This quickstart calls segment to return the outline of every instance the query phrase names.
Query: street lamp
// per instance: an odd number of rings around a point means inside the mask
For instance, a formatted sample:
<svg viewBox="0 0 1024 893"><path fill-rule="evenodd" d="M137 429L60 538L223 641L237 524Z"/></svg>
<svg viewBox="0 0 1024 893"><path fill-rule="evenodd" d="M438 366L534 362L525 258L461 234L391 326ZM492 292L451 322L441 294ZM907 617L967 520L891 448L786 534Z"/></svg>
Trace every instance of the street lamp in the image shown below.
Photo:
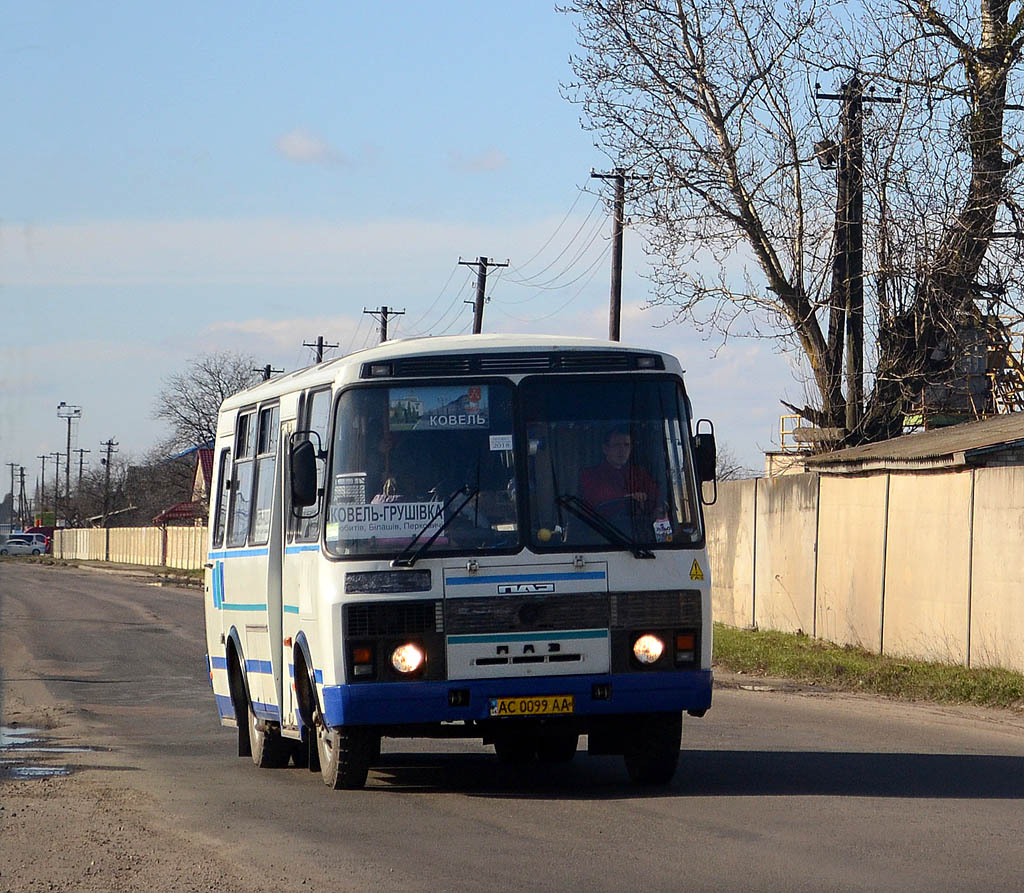
<svg viewBox="0 0 1024 893"><path fill-rule="evenodd" d="M70 516L70 465L71 443L71 433L72 419L80 419L82 411L80 406L68 404L62 400L57 408L57 417L67 419L67 444L65 458L65 524L67 524Z"/></svg>

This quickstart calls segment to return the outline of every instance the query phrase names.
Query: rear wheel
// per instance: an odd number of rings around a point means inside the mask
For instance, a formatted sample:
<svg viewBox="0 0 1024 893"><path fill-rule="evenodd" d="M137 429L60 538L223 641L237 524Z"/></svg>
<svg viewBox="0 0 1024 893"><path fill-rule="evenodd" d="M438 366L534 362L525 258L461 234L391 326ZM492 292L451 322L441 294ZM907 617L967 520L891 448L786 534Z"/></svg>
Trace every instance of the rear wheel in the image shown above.
<svg viewBox="0 0 1024 893"><path fill-rule="evenodd" d="M371 729L363 727L328 727L319 714L316 718L317 749L322 777L325 784L332 789L358 789L365 785L373 753L379 749L379 736Z"/></svg>
<svg viewBox="0 0 1024 893"><path fill-rule="evenodd" d="M250 704L248 708L248 725L251 754L254 764L261 768L280 768L288 765L291 754L290 741L285 741L278 733L269 732L262 728Z"/></svg>
<svg viewBox="0 0 1024 893"><path fill-rule="evenodd" d="M641 784L666 784L670 782L677 768L680 752L681 729L682 717L681 713L646 715L638 718L626 743L624 758L627 770L632 781Z"/></svg>

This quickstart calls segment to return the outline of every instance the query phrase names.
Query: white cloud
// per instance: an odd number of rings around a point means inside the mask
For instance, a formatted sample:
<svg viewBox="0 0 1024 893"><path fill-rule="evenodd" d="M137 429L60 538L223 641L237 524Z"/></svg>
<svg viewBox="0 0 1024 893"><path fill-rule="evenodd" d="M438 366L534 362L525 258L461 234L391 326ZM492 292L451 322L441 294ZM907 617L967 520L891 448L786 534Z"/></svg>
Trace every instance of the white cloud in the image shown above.
<svg viewBox="0 0 1024 893"><path fill-rule="evenodd" d="M481 172L498 170L507 166L509 158L502 150L492 147L480 153L470 156L466 156L456 151L450 152L450 164L456 170L468 172Z"/></svg>
<svg viewBox="0 0 1024 893"><path fill-rule="evenodd" d="M302 128L298 128L279 136L275 143L276 150L286 159L300 163L329 164L343 164L349 160L339 151L333 147L324 139Z"/></svg>

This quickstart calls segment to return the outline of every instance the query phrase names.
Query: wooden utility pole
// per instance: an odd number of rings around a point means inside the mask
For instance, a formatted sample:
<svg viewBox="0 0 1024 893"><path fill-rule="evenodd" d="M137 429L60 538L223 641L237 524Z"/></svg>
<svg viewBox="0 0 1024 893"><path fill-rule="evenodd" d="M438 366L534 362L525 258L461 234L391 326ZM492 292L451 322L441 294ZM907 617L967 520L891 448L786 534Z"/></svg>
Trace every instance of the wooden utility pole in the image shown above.
<svg viewBox="0 0 1024 893"><path fill-rule="evenodd" d="M848 437L860 428L864 409L864 302L863 279L863 111L865 102L898 103L899 98L875 96L871 90L865 97L860 79L854 76L842 86L838 94L815 93L817 99L840 100L840 143L838 148L834 280L841 283L841 301L838 305L845 308L846 374L845 426Z"/></svg>
<svg viewBox="0 0 1024 893"><path fill-rule="evenodd" d="M379 324L379 343L385 342L388 338L388 321L390 317L404 315L406 310L395 310L390 308L386 305L382 305L378 310L369 310L364 308L363 313L371 316L378 320Z"/></svg>
<svg viewBox="0 0 1024 893"><path fill-rule="evenodd" d="M509 267L509 261L502 263L492 262L487 257L481 256L475 262L459 260L459 265L477 266L477 284L474 308L473 333L479 335L482 331L482 325L488 267Z"/></svg>
<svg viewBox="0 0 1024 893"><path fill-rule="evenodd" d="M84 462L84 454L92 452L90 450L79 448L73 451L79 454L79 469L77 491L79 504L81 500L82 481Z"/></svg>
<svg viewBox="0 0 1024 893"><path fill-rule="evenodd" d="M110 500L110 473L111 459L112 455L116 450L118 444L112 437L107 441L100 444L105 447L106 453L105 457L101 461L105 467L104 494L103 515L102 526L106 529L109 512Z"/></svg>
<svg viewBox="0 0 1024 893"><path fill-rule="evenodd" d="M622 258L623 252L623 235L625 223L625 180L634 180L649 179L648 175L627 175L622 167L616 167L611 172L601 173L591 170L591 178L614 181L612 259L609 316L609 340L620 341L621 329Z"/></svg>
<svg viewBox="0 0 1024 893"><path fill-rule="evenodd" d="M283 369L278 369L272 368L271 364L267 364L262 367L254 368L252 371L259 373L262 377L262 381L267 381L271 378L272 374L283 372Z"/></svg>
<svg viewBox="0 0 1024 893"><path fill-rule="evenodd" d="M51 457L47 454L43 454L36 457L41 460L41 481L40 488L41 492L40 505L41 512L45 510L46 501L45 480L46 461Z"/></svg>
<svg viewBox="0 0 1024 893"><path fill-rule="evenodd" d="M10 519L9 517L12 532L14 528L15 498L15 469L19 467L18 463L12 462L7 463L7 464L11 472L11 479L10 490L11 496Z"/></svg>
<svg viewBox="0 0 1024 893"><path fill-rule="evenodd" d="M302 345L315 350L316 358L316 363L319 364L323 362L325 349L331 349L339 347L339 344L329 344L324 342L324 338L321 334L314 343L304 341Z"/></svg>
<svg viewBox="0 0 1024 893"><path fill-rule="evenodd" d="M55 460L54 504L55 521L59 514L60 510L60 462L64 454L58 451L51 453Z"/></svg>

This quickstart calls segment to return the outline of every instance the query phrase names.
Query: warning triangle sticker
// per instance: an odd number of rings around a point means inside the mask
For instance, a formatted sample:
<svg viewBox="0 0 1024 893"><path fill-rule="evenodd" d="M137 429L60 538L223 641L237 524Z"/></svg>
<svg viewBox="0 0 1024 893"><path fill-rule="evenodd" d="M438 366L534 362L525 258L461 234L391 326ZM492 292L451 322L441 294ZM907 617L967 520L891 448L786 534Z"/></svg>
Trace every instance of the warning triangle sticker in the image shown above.
<svg viewBox="0 0 1024 893"><path fill-rule="evenodd" d="M689 575L691 580L698 581L704 580L704 574L696 559L695 559L692 564Z"/></svg>

